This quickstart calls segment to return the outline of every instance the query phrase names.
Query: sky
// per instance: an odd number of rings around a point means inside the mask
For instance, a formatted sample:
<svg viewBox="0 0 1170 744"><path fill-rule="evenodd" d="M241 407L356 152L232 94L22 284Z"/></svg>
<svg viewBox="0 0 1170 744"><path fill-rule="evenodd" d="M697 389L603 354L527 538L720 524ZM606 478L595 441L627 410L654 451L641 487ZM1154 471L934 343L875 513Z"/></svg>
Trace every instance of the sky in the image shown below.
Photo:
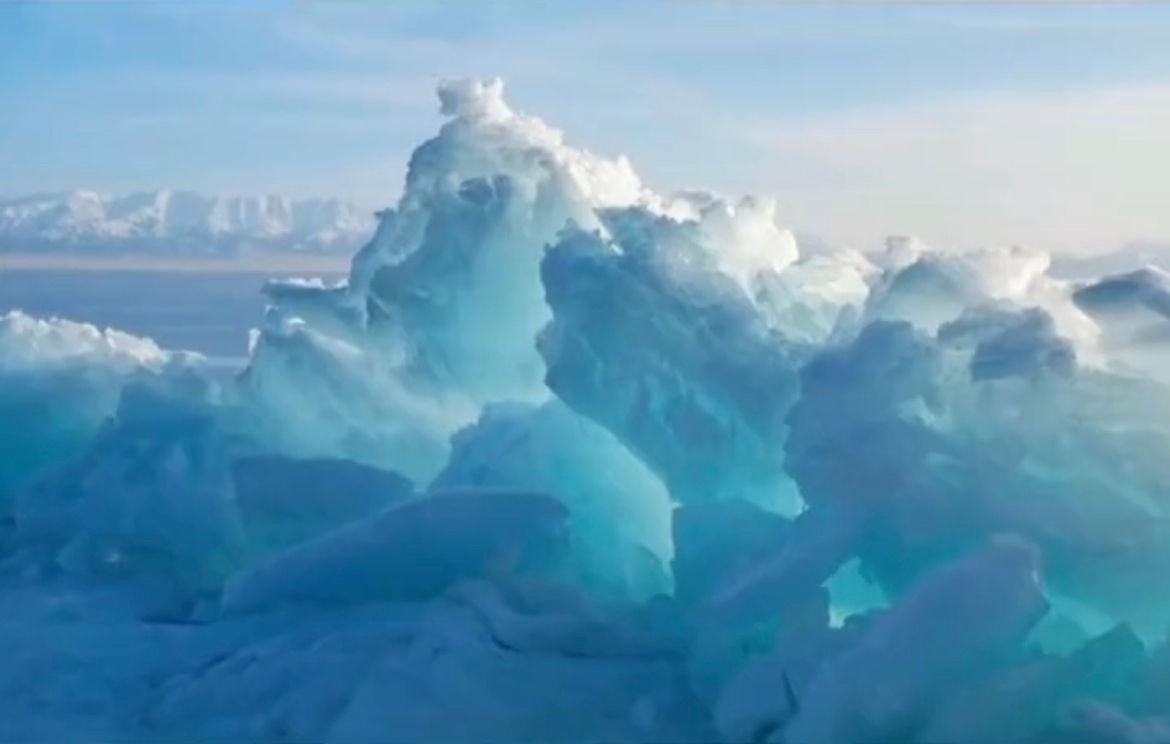
<svg viewBox="0 0 1170 744"><path fill-rule="evenodd" d="M835 242L868 249L890 234L914 234L944 249L1020 244L1056 251L1097 251L1133 241L1170 240L1170 4L795 4L690 0L561 2L538 0L385 3L142 0L117 2L0 2L0 196L83 188L117 192L169 187L223 194L277 193L345 197L374 208L395 201L410 151L441 124L433 87L441 77L503 77L513 107L542 117L565 131L569 142L608 155L626 154L650 186L664 192L685 188L775 195L783 223Z"/></svg>

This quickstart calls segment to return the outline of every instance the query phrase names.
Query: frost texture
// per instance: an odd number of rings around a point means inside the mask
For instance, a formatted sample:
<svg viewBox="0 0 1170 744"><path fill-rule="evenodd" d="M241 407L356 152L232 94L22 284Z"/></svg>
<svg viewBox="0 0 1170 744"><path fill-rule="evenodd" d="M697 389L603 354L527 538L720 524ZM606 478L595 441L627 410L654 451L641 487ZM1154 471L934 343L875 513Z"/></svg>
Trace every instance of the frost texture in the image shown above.
<svg viewBox="0 0 1170 744"><path fill-rule="evenodd" d="M1170 572L1170 298L1170 280L1157 268L1072 283L1051 276L1046 255L1018 247L957 254L898 237L869 255L795 240L767 198L651 193L624 158L606 159L567 145L560 132L507 106L500 81L446 81L438 91L445 124L412 157L401 201L384 212L346 282L272 281L247 370L228 381L210 379L196 358L109 330L9 313L0 326L0 738L23 741L375 741L391 731L406 741L878 741L1166 742L1170 724L1170 600L1158 589Z"/></svg>

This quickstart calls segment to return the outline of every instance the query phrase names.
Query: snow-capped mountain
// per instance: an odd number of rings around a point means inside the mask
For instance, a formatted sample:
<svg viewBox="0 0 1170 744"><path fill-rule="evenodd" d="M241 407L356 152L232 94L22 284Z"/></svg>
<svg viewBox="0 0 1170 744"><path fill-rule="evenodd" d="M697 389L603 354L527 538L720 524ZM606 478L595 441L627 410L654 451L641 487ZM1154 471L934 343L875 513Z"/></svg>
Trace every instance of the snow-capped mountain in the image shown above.
<svg viewBox="0 0 1170 744"><path fill-rule="evenodd" d="M375 222L372 211L338 199L293 199L282 196L234 197L205 196L190 192L166 190L117 195L78 190L65 193L36 195L0 200L0 251L67 251L105 253L133 252L229 255L252 251L351 252L371 236Z"/></svg>

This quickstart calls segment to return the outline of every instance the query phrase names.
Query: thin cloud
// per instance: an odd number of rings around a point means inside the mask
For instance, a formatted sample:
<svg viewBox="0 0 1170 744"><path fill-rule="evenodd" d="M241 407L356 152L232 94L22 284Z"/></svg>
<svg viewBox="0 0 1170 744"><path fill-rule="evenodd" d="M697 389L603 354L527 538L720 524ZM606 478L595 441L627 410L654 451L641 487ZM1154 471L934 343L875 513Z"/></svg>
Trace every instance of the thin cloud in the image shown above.
<svg viewBox="0 0 1170 744"><path fill-rule="evenodd" d="M1170 236L1170 213L1165 208L1165 174L1170 172L1170 148L1166 148L1166 132L1170 131L1170 83L1044 94L986 94L793 122L779 119L742 125L733 130L774 168L773 184L793 211L816 223L836 227L841 236L853 242L873 239L884 231L913 228L942 243L1031 243L1055 249L1087 250L1115 243L1119 236ZM827 175L818 186L802 176L817 171ZM784 179L802 178L797 188L784 186Z"/></svg>

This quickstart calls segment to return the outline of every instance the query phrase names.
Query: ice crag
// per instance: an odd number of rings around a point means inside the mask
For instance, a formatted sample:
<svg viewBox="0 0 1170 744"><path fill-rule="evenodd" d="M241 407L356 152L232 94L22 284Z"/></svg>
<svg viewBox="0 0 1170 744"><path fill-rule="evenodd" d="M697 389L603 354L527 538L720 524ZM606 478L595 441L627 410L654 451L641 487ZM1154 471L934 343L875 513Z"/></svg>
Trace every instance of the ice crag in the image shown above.
<svg viewBox="0 0 1170 744"><path fill-rule="evenodd" d="M198 358L111 330L12 313L0 319L0 675L0 741L415 741L1160 742L1170 730L1170 602L1158 588L1170 572L1170 403L1166 359L1170 282L1157 268L1072 283L1051 276L1046 255L1017 247L956 254L899 237L873 253L818 246L778 225L772 200L651 192L624 158L606 159L568 145L560 132L507 106L500 81L448 81L438 88L445 124L411 158L402 197L356 256L347 282L271 281L247 368L227 381L206 374Z"/></svg>
<svg viewBox="0 0 1170 744"><path fill-rule="evenodd" d="M599 231L568 230L549 250L541 270L554 319L541 333L538 344L547 366L546 383L567 404L610 429L660 475L677 501L687 503L735 496L793 508L783 469L784 416L796 393L795 355L782 335L771 328L735 278L719 269L715 247L705 244L699 225L637 210L603 212L607 238Z"/></svg>
<svg viewBox="0 0 1170 744"><path fill-rule="evenodd" d="M113 330L101 330L89 325L56 319L42 320L14 311L0 317L0 417L6 424L0 431L0 441L5 459L0 469L0 506L7 517L14 492L22 480L56 459L82 452L103 420L115 410L122 386L132 379L157 375L179 360L150 341Z"/></svg>

